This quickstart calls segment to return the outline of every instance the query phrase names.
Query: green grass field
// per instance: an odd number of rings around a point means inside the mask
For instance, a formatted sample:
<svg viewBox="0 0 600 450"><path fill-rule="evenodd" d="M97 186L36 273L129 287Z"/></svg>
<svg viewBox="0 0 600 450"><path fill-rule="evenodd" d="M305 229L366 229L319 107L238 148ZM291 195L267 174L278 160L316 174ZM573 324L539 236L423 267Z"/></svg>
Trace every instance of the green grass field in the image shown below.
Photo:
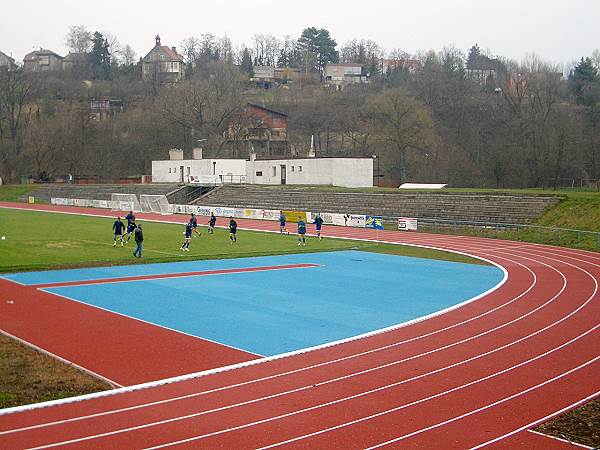
<svg viewBox="0 0 600 450"><path fill-rule="evenodd" d="M298 247L295 235L285 235L239 230L237 244L230 244L227 230L216 228L214 235L209 235L203 226L201 236L192 240L190 252L181 252L179 249L183 241L183 225L143 222L144 238L143 260L136 259L131 255L136 246L133 240L123 247L113 247L112 224L115 218L101 218L40 212L0 209L0 235L6 238L0 241L0 272L109 265L166 262L196 259L217 259L292 253L354 249L464 262L481 263L477 260L450 253L397 245L380 245L348 240L326 238L321 241L309 237L306 247ZM220 224L225 225L225 219L220 219ZM187 217L181 216L181 222L185 221Z"/></svg>

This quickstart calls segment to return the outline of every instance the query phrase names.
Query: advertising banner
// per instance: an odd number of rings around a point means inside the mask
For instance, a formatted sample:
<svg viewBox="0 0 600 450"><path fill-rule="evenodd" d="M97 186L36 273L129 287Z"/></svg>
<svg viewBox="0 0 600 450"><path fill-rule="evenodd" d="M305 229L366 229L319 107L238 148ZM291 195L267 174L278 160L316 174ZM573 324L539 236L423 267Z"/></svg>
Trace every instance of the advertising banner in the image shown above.
<svg viewBox="0 0 600 450"><path fill-rule="evenodd" d="M293 223L297 223L300 218L304 221L306 222L307 220L307 213L303 211L289 210L282 210L281 212L285 215L287 223L288 222Z"/></svg>
<svg viewBox="0 0 600 450"><path fill-rule="evenodd" d="M417 218L409 218L402 217L398 218L398 230L409 231L417 231L418 222Z"/></svg>
<svg viewBox="0 0 600 450"><path fill-rule="evenodd" d="M215 216L226 217L231 217L235 216L235 210L236 209L227 207L216 206L212 208L212 210Z"/></svg>
<svg viewBox="0 0 600 450"><path fill-rule="evenodd" d="M345 214L331 213L321 212L319 214L323 220L325 224L335 225L339 226L356 227L360 227L364 229L366 221L366 215L349 214ZM310 221L313 222L316 215L316 213L311 213Z"/></svg>
<svg viewBox="0 0 600 450"><path fill-rule="evenodd" d="M383 217L381 216L366 216L366 228L370 228L379 230L383 230L384 229L383 222Z"/></svg>

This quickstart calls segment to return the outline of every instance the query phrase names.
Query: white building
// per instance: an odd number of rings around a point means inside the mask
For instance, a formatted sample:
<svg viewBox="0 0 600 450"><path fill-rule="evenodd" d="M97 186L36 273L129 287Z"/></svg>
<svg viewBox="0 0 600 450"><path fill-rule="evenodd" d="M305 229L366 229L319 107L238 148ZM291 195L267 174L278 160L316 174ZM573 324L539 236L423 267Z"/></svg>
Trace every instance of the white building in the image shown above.
<svg viewBox="0 0 600 450"><path fill-rule="evenodd" d="M183 160L183 151L178 149L173 149L169 151L170 159L163 161L152 161L152 182L159 182L187 183L199 181L209 183L218 183L222 181L229 182L245 182L244 178L246 171L246 160L240 159L202 159L202 153L201 149L194 149L193 159Z"/></svg>
<svg viewBox="0 0 600 450"><path fill-rule="evenodd" d="M196 149L192 160L183 160L183 152L179 150L170 150L170 160L152 162L152 182L188 183L192 182L211 183L240 183L274 185L280 184L303 185L328 185L346 187L373 187L373 158L316 158L257 160L253 157L249 160L239 159L201 159L201 150Z"/></svg>
<svg viewBox="0 0 600 450"><path fill-rule="evenodd" d="M260 184L273 185L280 184L303 185L328 185L346 187L373 187L373 158L304 158L299 159L251 160L246 162L246 182L250 184Z"/></svg>

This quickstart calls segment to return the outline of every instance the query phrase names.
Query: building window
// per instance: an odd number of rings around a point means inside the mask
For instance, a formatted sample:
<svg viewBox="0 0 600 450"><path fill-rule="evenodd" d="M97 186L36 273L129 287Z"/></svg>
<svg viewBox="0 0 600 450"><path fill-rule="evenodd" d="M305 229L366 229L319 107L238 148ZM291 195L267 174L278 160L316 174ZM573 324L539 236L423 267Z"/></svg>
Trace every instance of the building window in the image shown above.
<svg viewBox="0 0 600 450"><path fill-rule="evenodd" d="M295 168L294 166L291 166L291 172L294 172Z"/></svg>
<svg viewBox="0 0 600 450"><path fill-rule="evenodd" d="M171 171L171 168L169 168L169 173L173 173Z"/></svg>
<svg viewBox="0 0 600 450"><path fill-rule="evenodd" d="M257 177L262 177L263 174L262 171L257 171L256 174Z"/></svg>
<svg viewBox="0 0 600 450"><path fill-rule="evenodd" d="M275 176L277 175L276 170L276 166L273 166L272 169L272 175Z"/></svg>
<svg viewBox="0 0 600 450"><path fill-rule="evenodd" d="M298 171L301 172L302 172L302 166L298 166Z"/></svg>

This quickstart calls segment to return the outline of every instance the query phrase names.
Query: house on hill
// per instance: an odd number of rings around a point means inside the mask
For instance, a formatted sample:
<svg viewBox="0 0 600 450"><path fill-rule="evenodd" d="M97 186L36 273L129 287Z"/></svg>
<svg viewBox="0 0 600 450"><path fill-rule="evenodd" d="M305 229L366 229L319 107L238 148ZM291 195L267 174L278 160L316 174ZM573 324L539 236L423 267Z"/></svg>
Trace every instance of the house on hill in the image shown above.
<svg viewBox="0 0 600 450"><path fill-rule="evenodd" d="M184 77L185 64L182 56L177 53L176 47L170 47L161 45L160 35L155 36L155 46L150 51L142 60L142 80L149 81L159 84L174 83L181 81Z"/></svg>
<svg viewBox="0 0 600 450"><path fill-rule="evenodd" d="M248 103L236 120L230 121L227 134L229 142L228 146L232 149L234 157L242 156L247 157L253 149L258 156L281 156L285 155L288 148L287 135L287 115L259 105Z"/></svg>
<svg viewBox="0 0 600 450"><path fill-rule="evenodd" d="M365 70L365 68L360 64L348 63L346 64L326 64L324 71L324 81L326 85L333 86L337 89L340 90L347 85L359 83L369 83L368 75Z"/></svg>
<svg viewBox="0 0 600 450"><path fill-rule="evenodd" d="M467 78L482 85L497 79L500 74L504 71L504 65L497 59L490 58L484 55L478 54L468 59L466 67L466 74Z"/></svg>
<svg viewBox="0 0 600 450"><path fill-rule="evenodd" d="M42 72L61 71L64 58L50 50L45 49L41 49L29 53L24 58L24 68L25 72L33 73Z"/></svg>
<svg viewBox="0 0 600 450"><path fill-rule="evenodd" d="M11 57L0 51L0 68L10 71L16 70L17 66L14 59Z"/></svg>

